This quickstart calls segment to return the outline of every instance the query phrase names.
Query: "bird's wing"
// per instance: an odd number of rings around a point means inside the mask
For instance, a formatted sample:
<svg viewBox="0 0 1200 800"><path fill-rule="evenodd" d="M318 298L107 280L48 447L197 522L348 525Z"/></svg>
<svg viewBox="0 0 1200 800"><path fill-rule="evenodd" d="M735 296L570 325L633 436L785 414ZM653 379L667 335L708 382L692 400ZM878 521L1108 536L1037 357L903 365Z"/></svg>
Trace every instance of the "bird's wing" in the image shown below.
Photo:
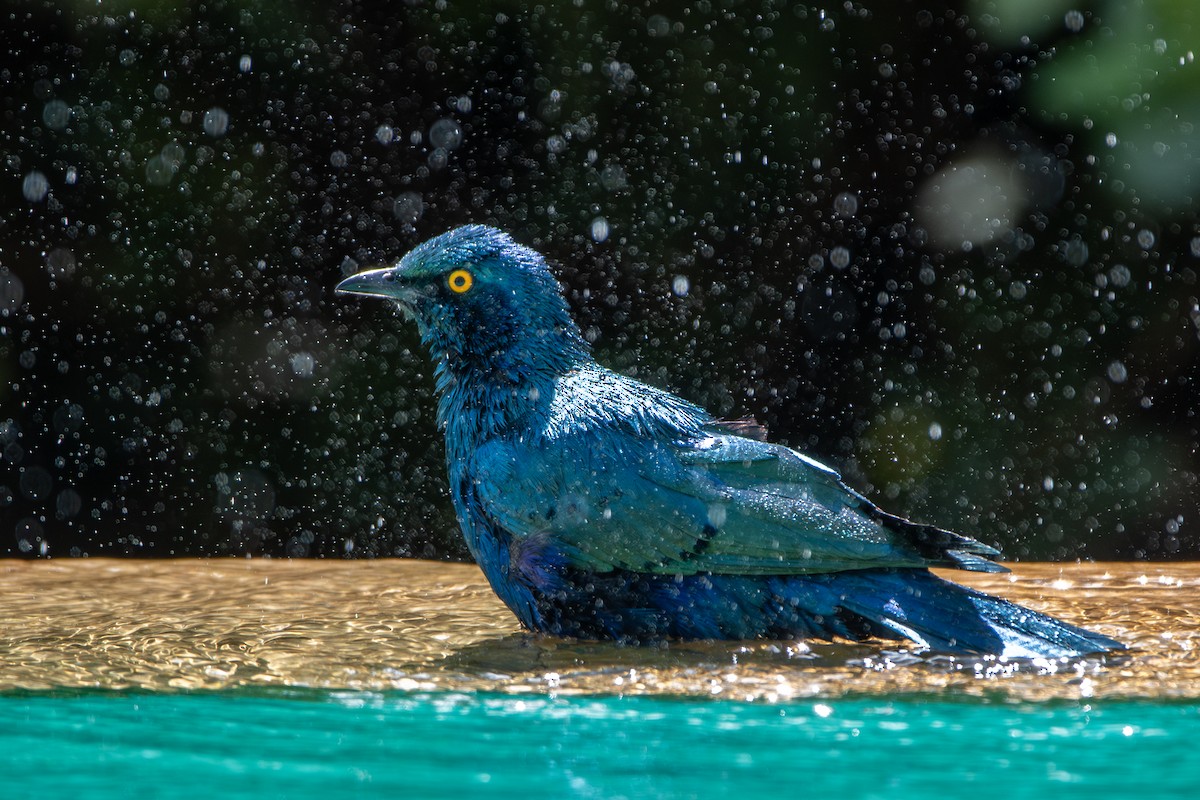
<svg viewBox="0 0 1200 800"><path fill-rule="evenodd" d="M784 446L713 431L714 435L677 449L680 462L702 473L734 495L743 514L739 521L752 528L762 521L776 521L789 528L811 529L818 534L842 541L841 547L861 552L869 560L881 554L869 545L885 545L894 559L909 560L916 556L924 565L954 567L976 571L994 572L1007 570L989 559L1001 555L997 550L970 538L926 524L915 523L882 511L865 497L845 484L835 470L805 455ZM897 564L872 564L871 566L901 566Z"/></svg>
<svg viewBox="0 0 1200 800"><path fill-rule="evenodd" d="M553 543L568 561L592 570L622 569L667 574L801 574L879 567L944 565L991 572L1004 569L986 559L997 552L969 538L888 515L842 483L835 471L786 447L714 431L708 436L685 443L666 443L611 431L534 446L518 441L494 441L477 453L476 491L485 513L517 539L533 536Z"/></svg>

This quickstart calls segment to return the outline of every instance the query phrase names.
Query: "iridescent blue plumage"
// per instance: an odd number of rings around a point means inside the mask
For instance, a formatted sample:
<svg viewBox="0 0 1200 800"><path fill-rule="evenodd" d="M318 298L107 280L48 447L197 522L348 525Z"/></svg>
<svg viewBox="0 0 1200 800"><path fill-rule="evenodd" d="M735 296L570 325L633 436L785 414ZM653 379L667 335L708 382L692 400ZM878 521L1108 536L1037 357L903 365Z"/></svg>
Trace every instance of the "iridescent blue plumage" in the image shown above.
<svg viewBox="0 0 1200 800"><path fill-rule="evenodd" d="M601 367L593 360L542 257L494 228L467 225L424 243L394 266L351 276L337 287L344 292L388 297L415 321L433 357L453 502L469 549L499 596L530 630L560 635L641 642L670 638L905 638L940 651L1045 657L1073 656L1121 648L1114 640L937 578L928 566L999 572L995 550L965 536L891 516L845 485L833 470L793 450L743 435L745 426L721 422L691 403Z"/></svg>

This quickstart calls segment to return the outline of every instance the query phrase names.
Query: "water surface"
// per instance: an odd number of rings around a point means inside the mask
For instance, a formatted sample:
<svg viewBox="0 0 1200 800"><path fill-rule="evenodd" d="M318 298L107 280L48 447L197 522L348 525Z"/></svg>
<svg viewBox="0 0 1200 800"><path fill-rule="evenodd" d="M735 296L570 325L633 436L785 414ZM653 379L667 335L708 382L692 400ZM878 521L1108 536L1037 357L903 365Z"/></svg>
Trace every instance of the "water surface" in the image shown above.
<svg viewBox="0 0 1200 800"><path fill-rule="evenodd" d="M957 572L947 576L1112 636L1131 646L1128 655L1053 664L920 656L895 643L733 642L693 643L643 649L525 635L473 566L411 560L354 561L212 560L153 561L80 559L3 563L0 574L0 691L66 689L211 690L253 687L475 692L554 695L582 694L699 696L758 701L878 695L1001 696L1013 700L1119 698L1200 698L1200 564L1017 564L1014 574L995 576Z"/></svg>
<svg viewBox="0 0 1200 800"><path fill-rule="evenodd" d="M1049 663L928 657L892 643L718 642L638 648L537 637L522 633L472 566L414 561L139 561L86 559L0 564L0 767L4 797L124 800L130 796L253 798L409 797L646 798L809 795L902 800L984 791L1010 797L1195 797L1200 775L1193 744L1200 739L1199 564L1020 565L1012 576L951 576L1125 641L1132 649L1121 656Z"/></svg>
<svg viewBox="0 0 1200 800"><path fill-rule="evenodd" d="M959 701L945 698L854 698L777 702L708 701L662 696L519 696L491 693L241 692L194 693L0 696L0 761L4 766L4 797L60 797L117 800L139 797L281 798L323 800L346 797L665 798L730 796L917 799L971 796L1081 798L1195 798L1200 774L1193 747L1200 734L1200 712L1194 704L1114 701L1084 704Z"/></svg>

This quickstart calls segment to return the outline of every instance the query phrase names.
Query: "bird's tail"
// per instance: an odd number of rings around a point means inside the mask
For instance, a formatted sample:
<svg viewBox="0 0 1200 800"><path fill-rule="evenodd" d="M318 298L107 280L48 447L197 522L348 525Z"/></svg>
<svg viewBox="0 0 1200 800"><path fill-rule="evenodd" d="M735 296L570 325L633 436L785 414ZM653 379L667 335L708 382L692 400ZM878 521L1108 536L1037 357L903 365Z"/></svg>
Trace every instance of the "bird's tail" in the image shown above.
<svg viewBox="0 0 1200 800"><path fill-rule="evenodd" d="M1014 658L1071 658L1125 649L1120 642L988 594L943 580L924 569L887 569L829 574L827 588L837 594L837 613L847 628L886 638L906 638L939 652L954 654L991 654Z"/></svg>

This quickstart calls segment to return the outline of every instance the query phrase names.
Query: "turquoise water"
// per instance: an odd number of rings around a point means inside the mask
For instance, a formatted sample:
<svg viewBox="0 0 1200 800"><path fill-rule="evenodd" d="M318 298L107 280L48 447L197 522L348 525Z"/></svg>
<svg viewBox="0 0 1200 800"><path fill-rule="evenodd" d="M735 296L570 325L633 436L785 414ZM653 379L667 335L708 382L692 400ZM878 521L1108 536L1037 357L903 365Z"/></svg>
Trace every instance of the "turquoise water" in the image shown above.
<svg viewBox="0 0 1200 800"><path fill-rule="evenodd" d="M772 704L655 697L546 697L472 693L258 692L216 693L52 693L0 695L0 794L7 798L252 797L256 798L425 797L724 797L736 792L779 792L778 797L876 798L959 797L975 791L1003 797L1183 797L1200 797L1200 704L1121 701L1026 703L880 697Z"/></svg>

